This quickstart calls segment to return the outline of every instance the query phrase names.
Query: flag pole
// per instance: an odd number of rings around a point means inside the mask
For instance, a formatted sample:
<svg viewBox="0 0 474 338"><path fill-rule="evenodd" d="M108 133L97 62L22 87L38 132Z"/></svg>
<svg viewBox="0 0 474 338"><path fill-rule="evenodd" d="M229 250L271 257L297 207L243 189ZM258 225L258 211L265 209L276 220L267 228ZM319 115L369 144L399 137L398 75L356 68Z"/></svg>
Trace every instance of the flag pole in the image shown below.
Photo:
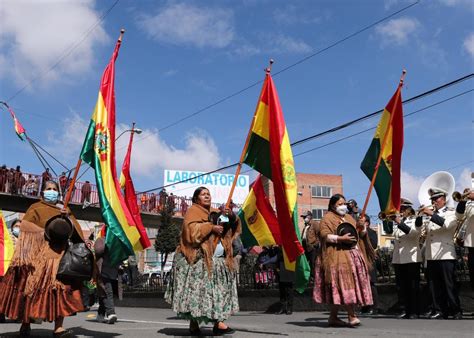
<svg viewBox="0 0 474 338"><path fill-rule="evenodd" d="M257 104L251 123L246 139L239 161L229 194L225 207L229 208L238 178L239 177L242 165L250 139L252 132L253 127L255 123L255 120L260 103L264 88L264 85L262 87ZM271 73L271 69L274 62L274 60L270 58L268 67L264 69L267 77Z"/></svg>
<svg viewBox="0 0 474 338"><path fill-rule="evenodd" d="M377 161L372 179L369 188L361 214L361 217L364 217L370 198L375 182L377 176L381 161L384 150L387 143L394 116L394 112L390 112L390 119L387 127L387 131L385 133L381 148ZM406 70L404 69L401 76L398 88L397 87L398 95L400 95L400 89L403 85L404 79L406 74Z"/></svg>
<svg viewBox="0 0 474 338"><path fill-rule="evenodd" d="M68 191L64 200L64 205L63 210L66 210L72 196L73 187L74 187L80 167L82 163L82 159L80 157L75 168L74 174L68 189ZM118 39L121 43L124 34L126 30L122 28L120 32L120 34Z"/></svg>

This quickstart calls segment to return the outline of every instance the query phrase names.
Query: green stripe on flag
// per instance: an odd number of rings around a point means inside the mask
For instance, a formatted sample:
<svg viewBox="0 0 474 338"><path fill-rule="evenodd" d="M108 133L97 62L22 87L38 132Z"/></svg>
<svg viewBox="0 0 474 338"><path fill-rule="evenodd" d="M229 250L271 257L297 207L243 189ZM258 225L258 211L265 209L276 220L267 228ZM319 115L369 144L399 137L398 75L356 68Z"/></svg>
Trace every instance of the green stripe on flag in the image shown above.
<svg viewBox="0 0 474 338"><path fill-rule="evenodd" d="M241 222L242 227L241 240L242 242L244 247L248 248L254 246L258 246L259 244L258 242L251 232L245 219L245 213L241 210L239 211L239 215Z"/></svg>
<svg viewBox="0 0 474 338"><path fill-rule="evenodd" d="M270 150L269 141L254 133L252 133L250 138L249 143L245 157L244 162L251 167L255 169L268 178L271 179L272 175L270 161Z"/></svg>

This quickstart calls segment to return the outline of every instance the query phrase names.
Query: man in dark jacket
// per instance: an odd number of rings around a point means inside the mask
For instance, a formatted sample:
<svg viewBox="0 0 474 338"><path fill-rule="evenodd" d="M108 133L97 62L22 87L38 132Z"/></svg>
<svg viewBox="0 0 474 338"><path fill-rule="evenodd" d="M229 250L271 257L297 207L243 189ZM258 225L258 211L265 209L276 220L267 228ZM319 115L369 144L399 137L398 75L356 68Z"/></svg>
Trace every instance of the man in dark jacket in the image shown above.
<svg viewBox="0 0 474 338"><path fill-rule="evenodd" d="M96 240L94 246L95 252L98 271L99 271L98 280L98 288L99 304L98 313L96 319L99 322L114 324L117 320L117 316L115 313L115 309L113 295L113 283L117 282L119 268L120 264L112 265L110 261L110 258L107 246L105 244L105 237L101 237Z"/></svg>

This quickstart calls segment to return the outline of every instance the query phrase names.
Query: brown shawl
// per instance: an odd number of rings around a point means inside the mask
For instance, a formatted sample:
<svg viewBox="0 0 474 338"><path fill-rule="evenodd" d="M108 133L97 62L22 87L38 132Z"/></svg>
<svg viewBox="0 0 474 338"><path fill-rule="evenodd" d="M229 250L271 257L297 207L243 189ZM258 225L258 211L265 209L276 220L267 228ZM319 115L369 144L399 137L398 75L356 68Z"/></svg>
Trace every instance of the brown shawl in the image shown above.
<svg viewBox="0 0 474 338"><path fill-rule="evenodd" d="M222 239L212 232L213 225L209 220L209 214L212 212L219 212L219 210L211 208L209 210L197 204L194 203L187 211L184 217L180 242L177 251L182 253L186 257L188 264L193 264L199 259L198 255L202 254L208 270L212 274L212 258L219 239L220 239L225 251L225 261L228 268L234 270L234 263L232 245L233 240L240 234L241 228L240 219L237 217L238 224L236 229L227 231Z"/></svg>
<svg viewBox="0 0 474 338"><path fill-rule="evenodd" d="M325 275L325 282L329 283L333 282L338 284L341 280L332 281L331 271L335 269L342 273L342 282L346 284L345 288L354 288L354 281L352 275L352 270L349 251L341 248L335 243L328 243L326 240L328 235L332 234L336 235L337 227L344 222L350 223L352 226L356 227L356 222L353 217L347 214L343 217L331 211L329 211L323 218L320 223L320 236L322 243L322 262ZM366 256L364 241L359 236L358 246L367 265L368 264L368 260Z"/></svg>

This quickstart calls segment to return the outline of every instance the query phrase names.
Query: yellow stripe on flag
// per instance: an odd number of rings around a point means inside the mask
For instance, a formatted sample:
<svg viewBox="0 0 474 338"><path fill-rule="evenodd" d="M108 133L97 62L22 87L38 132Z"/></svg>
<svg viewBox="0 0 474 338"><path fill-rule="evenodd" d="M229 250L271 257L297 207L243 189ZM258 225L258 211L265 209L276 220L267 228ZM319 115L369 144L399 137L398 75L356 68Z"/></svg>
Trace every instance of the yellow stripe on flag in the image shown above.
<svg viewBox="0 0 474 338"><path fill-rule="evenodd" d="M265 103L261 102L259 102L255 119L254 125L251 132L255 133L261 137L268 141L269 139L269 108Z"/></svg>

